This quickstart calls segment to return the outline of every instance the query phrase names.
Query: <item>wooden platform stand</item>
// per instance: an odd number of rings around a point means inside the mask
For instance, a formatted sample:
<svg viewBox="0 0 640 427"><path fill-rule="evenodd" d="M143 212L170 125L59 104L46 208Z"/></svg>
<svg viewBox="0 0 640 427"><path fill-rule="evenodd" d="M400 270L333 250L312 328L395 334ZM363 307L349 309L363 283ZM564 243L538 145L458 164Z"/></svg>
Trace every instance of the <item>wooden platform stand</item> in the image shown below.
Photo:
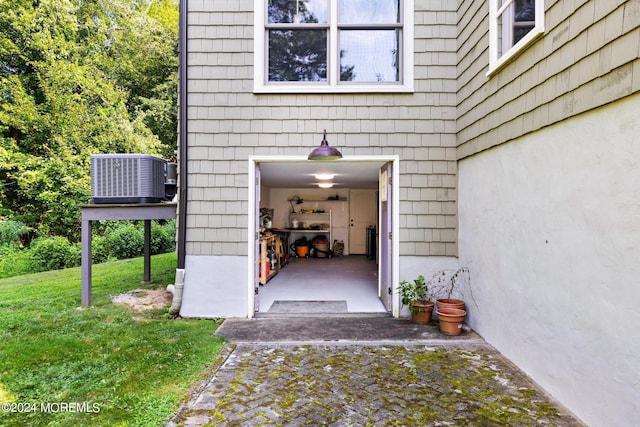
<svg viewBox="0 0 640 427"><path fill-rule="evenodd" d="M151 220L176 218L177 203L152 203L148 204L101 204L81 205L82 224L81 235L82 246L81 271L82 280L81 299L81 306L86 307L91 306L92 272L92 253L91 249L92 235L92 222L98 220L144 220L144 267L143 280L148 283L151 279L150 249L151 235Z"/></svg>
<svg viewBox="0 0 640 427"><path fill-rule="evenodd" d="M264 285L270 279L278 273L282 266L283 249L282 244L282 240L278 234L268 234L262 236L260 239L259 275L259 284ZM270 268L271 261L268 256L268 249L271 248L275 251L276 262L274 270Z"/></svg>

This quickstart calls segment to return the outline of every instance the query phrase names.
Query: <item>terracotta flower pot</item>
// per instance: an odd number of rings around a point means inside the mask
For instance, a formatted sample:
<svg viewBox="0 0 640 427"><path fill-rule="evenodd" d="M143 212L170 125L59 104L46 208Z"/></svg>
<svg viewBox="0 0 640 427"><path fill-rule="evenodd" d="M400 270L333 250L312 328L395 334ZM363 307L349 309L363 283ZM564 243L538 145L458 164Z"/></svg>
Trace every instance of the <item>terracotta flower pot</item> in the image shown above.
<svg viewBox="0 0 640 427"><path fill-rule="evenodd" d="M455 308L463 310L465 309L465 304L463 300L457 299L448 298L444 298L442 299L438 299L437 302L437 309L446 308Z"/></svg>
<svg viewBox="0 0 640 427"><path fill-rule="evenodd" d="M422 324L426 324L430 323L434 306L434 302L425 300L418 300L410 302L410 309L412 317L412 321L416 323Z"/></svg>
<svg viewBox="0 0 640 427"><path fill-rule="evenodd" d="M461 309L453 308L439 308L436 312L438 316L440 328L441 332L446 335L459 335L461 332L464 319L466 315L466 311Z"/></svg>

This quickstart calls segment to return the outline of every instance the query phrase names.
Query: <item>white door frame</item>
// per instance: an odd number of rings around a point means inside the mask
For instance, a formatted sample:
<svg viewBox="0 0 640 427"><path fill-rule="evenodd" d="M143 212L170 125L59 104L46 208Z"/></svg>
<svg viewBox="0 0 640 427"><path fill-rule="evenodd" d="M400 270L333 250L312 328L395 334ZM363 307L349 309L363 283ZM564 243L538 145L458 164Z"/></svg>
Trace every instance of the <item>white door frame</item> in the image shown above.
<svg viewBox="0 0 640 427"><path fill-rule="evenodd" d="M255 314L254 310L255 304L255 277L256 259L255 244L259 230L256 230L256 213L257 209L255 193L256 179L256 165L260 163L275 162L287 162L296 163L309 161L306 156L250 156L248 160L248 208L247 252L248 256L247 273L247 292L248 296L247 307L247 318L253 318ZM397 288L399 281L399 205L399 186L395 183L392 198L392 256L391 260L392 280L392 307L391 314L396 318L400 316L400 301ZM395 155L381 156L344 156L339 162L367 162L376 161L393 163L393 182L399 183L399 156ZM380 247L379 241L377 247Z"/></svg>

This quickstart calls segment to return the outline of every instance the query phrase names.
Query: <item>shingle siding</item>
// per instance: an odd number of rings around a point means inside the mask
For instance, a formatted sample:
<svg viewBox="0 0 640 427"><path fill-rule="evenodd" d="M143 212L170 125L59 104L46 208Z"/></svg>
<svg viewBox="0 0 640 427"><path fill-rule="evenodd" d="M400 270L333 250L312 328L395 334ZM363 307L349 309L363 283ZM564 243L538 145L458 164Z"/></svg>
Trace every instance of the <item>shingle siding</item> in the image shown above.
<svg viewBox="0 0 640 427"><path fill-rule="evenodd" d="M189 2L189 68L189 110L189 187L187 253L193 255L245 255L247 250L248 203L247 160L252 155L305 155L319 142L319 132L326 128L331 134L331 144L341 149L343 155L400 155L401 236L411 236L401 247L401 255L457 255L455 110L456 106L456 6L447 0L415 1L415 81L413 94L253 94L253 1L200 1Z"/></svg>
<svg viewBox="0 0 640 427"><path fill-rule="evenodd" d="M508 65L490 77L485 76L488 66L488 9L485 1L463 2L465 9L460 11L458 25L459 37L458 58L459 81L458 94L458 159L503 143L570 117L606 104L638 91L637 67L640 55L640 2L598 2L582 1L545 1L545 34Z"/></svg>

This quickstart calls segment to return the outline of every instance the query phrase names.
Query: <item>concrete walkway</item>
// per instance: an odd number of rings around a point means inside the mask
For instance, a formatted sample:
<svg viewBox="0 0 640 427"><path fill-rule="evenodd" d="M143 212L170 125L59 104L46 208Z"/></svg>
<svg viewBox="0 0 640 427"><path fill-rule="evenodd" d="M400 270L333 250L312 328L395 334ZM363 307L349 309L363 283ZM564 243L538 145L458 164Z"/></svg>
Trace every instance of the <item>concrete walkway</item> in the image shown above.
<svg viewBox="0 0 640 427"><path fill-rule="evenodd" d="M446 337L440 334L436 324L417 325L405 320L374 316L357 317L227 319L215 333L229 341L213 367L211 376L181 409L169 425L192 426L210 425L221 426L386 426L537 426L541 425L582 426L580 422L550 398L534 383L473 331L465 330L459 337Z"/></svg>

